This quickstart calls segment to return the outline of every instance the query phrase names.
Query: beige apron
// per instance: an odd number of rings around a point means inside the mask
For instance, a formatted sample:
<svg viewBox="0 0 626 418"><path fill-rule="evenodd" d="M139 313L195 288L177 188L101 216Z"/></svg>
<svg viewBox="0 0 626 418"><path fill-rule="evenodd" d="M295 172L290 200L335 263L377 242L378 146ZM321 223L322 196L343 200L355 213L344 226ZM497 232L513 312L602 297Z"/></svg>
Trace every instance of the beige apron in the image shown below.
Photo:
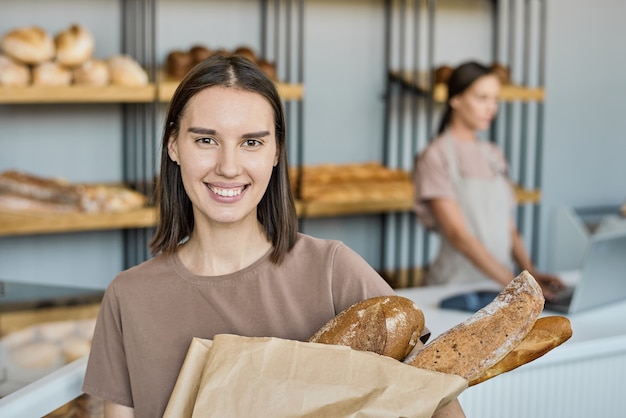
<svg viewBox="0 0 626 418"><path fill-rule="evenodd" d="M510 187L505 173L498 169L493 153L487 151L487 143L479 143L483 154L496 175L492 178L464 178L460 176L453 140L449 133L446 133L446 143L449 172L466 225L469 230L499 262L510 268L512 264L511 251L510 214ZM426 278L426 284L459 283L475 281L487 278L467 258L456 250L443 234L440 234L441 245L438 254L430 268Z"/></svg>

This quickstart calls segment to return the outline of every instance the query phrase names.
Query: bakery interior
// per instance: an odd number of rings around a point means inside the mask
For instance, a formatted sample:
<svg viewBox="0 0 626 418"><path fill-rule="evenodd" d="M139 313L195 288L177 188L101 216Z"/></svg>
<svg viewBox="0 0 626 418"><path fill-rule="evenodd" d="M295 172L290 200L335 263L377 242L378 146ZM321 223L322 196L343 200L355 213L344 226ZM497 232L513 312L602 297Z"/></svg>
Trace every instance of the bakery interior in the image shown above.
<svg viewBox="0 0 626 418"><path fill-rule="evenodd" d="M437 70L471 59L504 67L508 79L497 122L489 137L505 149L520 204L515 217L535 265L548 272L569 272L581 269L587 245L599 228L626 232L626 189L619 178L626 178L625 149L620 109L626 92L626 49L621 18L626 12L626 3L619 0L576 1L554 0L441 0L437 1L335 0L266 1L246 0L142 0L117 2L101 0L0 0L0 142L0 176L5 184L26 179L53 186L58 195L34 199L0 187L0 416L102 416L101 404L80 394L80 381L101 293L118 272L150 257L146 244L156 220L150 197L157 167L162 118L179 79L195 60L212 51L250 54L276 82L285 104L292 178L303 233L346 242L399 290L420 289L423 270L437 249L437 237L422 230L412 211L411 168L414 154L425 146L433 132L446 94L436 80ZM468 417L618 417L626 408L626 400L619 390L626 365L626 328L616 320L626 311L626 301L571 315L573 336L568 342L526 368L464 391L459 398ZM53 39L62 32L81 36L68 40L65 70L52 64L62 58L61 48L38 63L20 64L11 54L43 55L47 52L3 41L12 30L36 26ZM468 314L442 312L434 306L425 310L427 325L436 335ZM89 66L76 50L92 42ZM420 300L442 296L425 290ZM429 325L429 314L441 318Z"/></svg>

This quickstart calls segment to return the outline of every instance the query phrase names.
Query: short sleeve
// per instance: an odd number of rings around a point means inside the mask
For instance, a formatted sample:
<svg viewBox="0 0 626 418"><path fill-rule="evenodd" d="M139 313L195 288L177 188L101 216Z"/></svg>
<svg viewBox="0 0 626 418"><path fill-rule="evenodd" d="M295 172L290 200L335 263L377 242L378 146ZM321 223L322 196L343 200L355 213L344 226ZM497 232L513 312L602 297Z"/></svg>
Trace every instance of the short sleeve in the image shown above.
<svg viewBox="0 0 626 418"><path fill-rule="evenodd" d="M441 148L441 141L435 141L428 146L416 159L413 174L413 181L415 189L415 199L413 208L424 227L431 229L435 228L436 222L427 204L429 200L442 198L447 199L456 200L454 189L450 176L447 162L445 154Z"/></svg>
<svg viewBox="0 0 626 418"><path fill-rule="evenodd" d="M123 341L119 304L116 296L114 282L107 289L103 298L97 320L82 390L86 393L124 406L133 407L129 376Z"/></svg>

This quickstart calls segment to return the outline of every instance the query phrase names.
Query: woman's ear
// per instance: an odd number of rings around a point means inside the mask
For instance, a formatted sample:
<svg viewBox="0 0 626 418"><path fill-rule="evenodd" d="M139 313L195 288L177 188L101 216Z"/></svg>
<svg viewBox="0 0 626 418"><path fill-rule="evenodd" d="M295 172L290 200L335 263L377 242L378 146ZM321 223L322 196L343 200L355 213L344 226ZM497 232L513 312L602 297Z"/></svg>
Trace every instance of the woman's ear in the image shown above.
<svg viewBox="0 0 626 418"><path fill-rule="evenodd" d="M452 109L456 110L457 106L458 108L459 99L458 95L456 95L448 100L449 104Z"/></svg>
<svg viewBox="0 0 626 418"><path fill-rule="evenodd" d="M172 136L170 136L167 146L168 154L171 160L178 165L180 164L177 149L176 142L176 138Z"/></svg>

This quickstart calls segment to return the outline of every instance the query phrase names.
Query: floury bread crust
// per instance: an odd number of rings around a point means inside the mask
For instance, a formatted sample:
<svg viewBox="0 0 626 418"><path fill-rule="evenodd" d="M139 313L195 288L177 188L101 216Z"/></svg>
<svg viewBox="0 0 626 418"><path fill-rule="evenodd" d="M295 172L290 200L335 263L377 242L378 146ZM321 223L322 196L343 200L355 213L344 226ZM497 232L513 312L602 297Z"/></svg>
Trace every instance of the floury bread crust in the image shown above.
<svg viewBox="0 0 626 418"><path fill-rule="evenodd" d="M443 333L428 344L411 359L405 361L412 366L462 376L471 382L501 360L523 340L533 327L544 306L544 298L541 288L531 274L525 271L509 283L493 301L463 322Z"/></svg>
<svg viewBox="0 0 626 418"><path fill-rule="evenodd" d="M567 318L560 316L551 316L538 319L531 330L521 342L500 361L486 371L477 378L469 382L469 387L482 382L501 374L507 372L532 361L542 356L551 350L557 347L570 338L572 334L570 322Z"/></svg>
<svg viewBox="0 0 626 418"><path fill-rule="evenodd" d="M340 313L328 322L308 340L310 342L348 346L356 350L369 351L401 360L408 354L417 343L424 328L424 316L421 310L409 299L398 296L382 296L367 299L353 305Z"/></svg>

